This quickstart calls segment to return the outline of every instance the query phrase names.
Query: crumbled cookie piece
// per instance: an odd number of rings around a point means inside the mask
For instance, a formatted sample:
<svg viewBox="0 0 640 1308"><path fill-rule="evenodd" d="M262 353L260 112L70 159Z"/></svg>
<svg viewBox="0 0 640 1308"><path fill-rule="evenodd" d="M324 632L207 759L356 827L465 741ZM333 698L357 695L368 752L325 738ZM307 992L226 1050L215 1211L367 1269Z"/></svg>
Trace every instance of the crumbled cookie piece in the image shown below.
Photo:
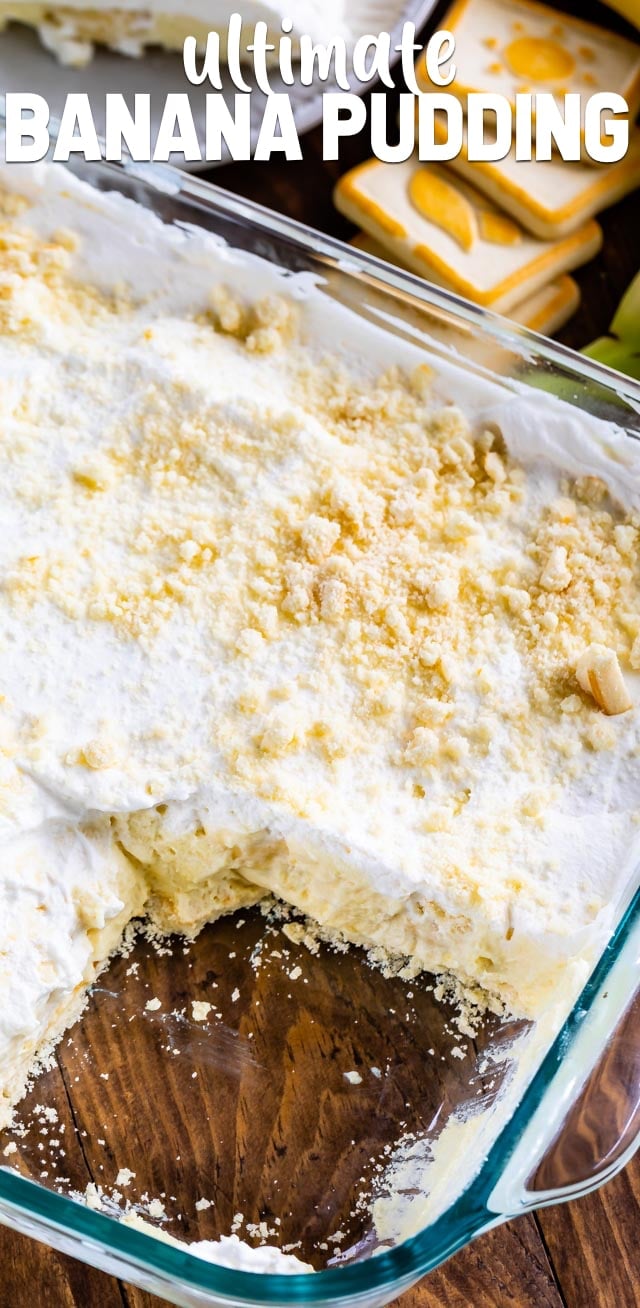
<svg viewBox="0 0 640 1308"><path fill-rule="evenodd" d="M596 643L592 643L581 656L576 666L576 677L582 689L593 697L601 710L609 716L619 715L630 710L633 705L615 651Z"/></svg>

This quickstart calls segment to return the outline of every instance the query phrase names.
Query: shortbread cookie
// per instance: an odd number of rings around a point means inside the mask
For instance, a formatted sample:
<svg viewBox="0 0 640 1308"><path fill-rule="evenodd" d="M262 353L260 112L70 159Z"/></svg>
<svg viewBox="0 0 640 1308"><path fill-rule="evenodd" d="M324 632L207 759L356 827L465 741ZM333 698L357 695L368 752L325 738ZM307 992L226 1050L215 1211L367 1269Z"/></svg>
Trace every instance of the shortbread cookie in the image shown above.
<svg viewBox="0 0 640 1308"><path fill-rule="evenodd" d="M551 161L516 161L513 150L502 160L494 162L469 161L467 154L467 139L465 130L461 153L447 165L488 196L532 233L544 240L556 240L575 230L588 219L609 206L640 185L640 129L635 129L632 134L629 149L624 159L600 169L581 162L564 163L559 157ZM445 115L437 114L435 118L435 140L440 143L448 139Z"/></svg>
<svg viewBox="0 0 640 1308"><path fill-rule="evenodd" d="M458 74L447 90L464 102L470 92L498 92L513 102L517 92L550 92L560 100L568 92L580 92L584 98L599 90L617 91L627 100L632 119L640 103L640 47L632 41L582 20L529 0L456 0L442 21L441 27L452 32L456 43L453 58ZM432 89L422 55L417 66L419 82L426 89Z"/></svg>
<svg viewBox="0 0 640 1308"><path fill-rule="evenodd" d="M514 321L530 330L549 336L560 330L578 308L580 301L580 290L574 278L566 274L545 285L538 291L513 307L508 316ZM352 239L351 243L354 247L383 260L390 261L400 267L405 267L396 256L391 254L376 240L365 233L360 233Z"/></svg>
<svg viewBox="0 0 640 1308"><path fill-rule="evenodd" d="M473 301L504 313L559 275L586 262L599 250L602 240L601 228L592 220L559 241L545 242L531 236L475 189L440 164L420 165L415 157L406 163L386 164L373 159L342 176L335 190L335 203L344 214L378 240L406 266L432 281L454 290Z"/></svg>
<svg viewBox="0 0 640 1308"><path fill-rule="evenodd" d="M509 316L515 322L542 335L551 336L561 329L579 307L581 297L579 287L575 279L568 274L564 274L539 290L511 310Z"/></svg>

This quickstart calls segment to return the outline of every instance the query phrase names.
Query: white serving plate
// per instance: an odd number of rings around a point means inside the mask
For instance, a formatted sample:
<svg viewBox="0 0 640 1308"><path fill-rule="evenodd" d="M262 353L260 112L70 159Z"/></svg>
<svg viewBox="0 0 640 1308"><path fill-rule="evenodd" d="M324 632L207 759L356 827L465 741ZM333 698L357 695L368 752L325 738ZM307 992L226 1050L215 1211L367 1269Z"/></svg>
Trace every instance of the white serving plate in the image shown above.
<svg viewBox="0 0 640 1308"><path fill-rule="evenodd" d="M59 118L67 93L88 92L98 133L104 136L104 107L106 92L122 92L131 108L135 93L149 93L151 97L152 140L157 128L165 98L169 92L189 92L198 139L204 143L206 86L193 87L186 78L180 54L152 48L141 58L135 59L99 48L88 66L76 68L63 65L42 45L36 31L13 23L0 37L0 84L3 92L36 91L47 99L53 117ZM362 32L392 29L393 44L398 40L404 21L413 21L419 31L435 6L436 0L390 0L386 3L359 0L363 11ZM272 77L273 90L289 91L299 136L316 126L322 118L322 94L337 88L330 82L316 82L308 87L298 85L288 88ZM265 95L256 88L252 93L252 143L256 141L264 111ZM228 160L185 164L183 156L175 154L169 162L192 171L199 171ZM222 92L230 103L237 92L227 73ZM351 89L359 94L367 89L350 74ZM248 82L252 80L248 68L244 73Z"/></svg>

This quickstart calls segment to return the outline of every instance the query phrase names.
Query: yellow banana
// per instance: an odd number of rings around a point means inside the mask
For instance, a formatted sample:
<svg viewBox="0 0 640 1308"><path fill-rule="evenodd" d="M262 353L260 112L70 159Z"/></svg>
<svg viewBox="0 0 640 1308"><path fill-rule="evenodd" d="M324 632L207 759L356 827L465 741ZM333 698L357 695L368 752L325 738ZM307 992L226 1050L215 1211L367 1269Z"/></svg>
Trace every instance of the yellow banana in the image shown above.
<svg viewBox="0 0 640 1308"><path fill-rule="evenodd" d="M640 380L640 274L638 274L627 290L612 321L609 335L600 338L585 348L583 352L609 366Z"/></svg>

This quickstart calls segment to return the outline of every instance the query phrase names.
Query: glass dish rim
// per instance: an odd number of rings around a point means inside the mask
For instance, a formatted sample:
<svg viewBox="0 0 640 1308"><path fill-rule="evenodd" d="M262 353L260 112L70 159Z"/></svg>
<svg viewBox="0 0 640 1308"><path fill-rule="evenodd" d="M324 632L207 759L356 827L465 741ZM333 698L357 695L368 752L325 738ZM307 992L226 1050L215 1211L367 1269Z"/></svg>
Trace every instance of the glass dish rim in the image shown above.
<svg viewBox="0 0 640 1308"><path fill-rule="evenodd" d="M490 1148L482 1166L451 1206L422 1230L396 1246L359 1262L308 1274L287 1275L241 1271L211 1263L184 1249L178 1248L20 1176L7 1167L0 1167L0 1202L6 1213L16 1212L131 1261L120 1272L139 1270L158 1275L186 1290L215 1294L232 1303L343 1303L374 1292L411 1285L477 1235L514 1213L496 1213L487 1206L487 1199L529 1121L567 1053L583 1019L588 1014L632 930L640 924L640 890L619 921L583 989L509 1119ZM501 346L554 366L582 381L592 381L640 413L640 383L567 347L508 321L494 313L307 226L167 164L107 163L83 164L83 175L89 179L92 169L110 173L118 190L118 179L134 178L160 194L226 215L285 239L311 258L350 276L363 276L382 292L402 293L411 303L435 308L468 325L477 325ZM517 1209L521 1212L551 1201L541 1198ZM4 116L4 97L0 96L0 130Z"/></svg>
<svg viewBox="0 0 640 1308"><path fill-rule="evenodd" d="M161 163L137 163L127 160L121 163L108 163L103 160L95 167L111 169L137 179L159 191L205 207L220 208L228 215L258 226L298 246L314 259L321 255L331 261L340 272L348 276L360 272L383 286L383 290L399 291L424 305L439 309L471 325L479 325L505 348L516 348L521 354L528 346L534 356L557 367L574 372L580 379L593 381L630 403L632 409L640 405L640 382L568 346L544 336L501 315L489 308L475 303L410 271L401 268L257 202L238 195L197 175L183 173L172 165ZM3 98L0 94L0 131L3 119Z"/></svg>

